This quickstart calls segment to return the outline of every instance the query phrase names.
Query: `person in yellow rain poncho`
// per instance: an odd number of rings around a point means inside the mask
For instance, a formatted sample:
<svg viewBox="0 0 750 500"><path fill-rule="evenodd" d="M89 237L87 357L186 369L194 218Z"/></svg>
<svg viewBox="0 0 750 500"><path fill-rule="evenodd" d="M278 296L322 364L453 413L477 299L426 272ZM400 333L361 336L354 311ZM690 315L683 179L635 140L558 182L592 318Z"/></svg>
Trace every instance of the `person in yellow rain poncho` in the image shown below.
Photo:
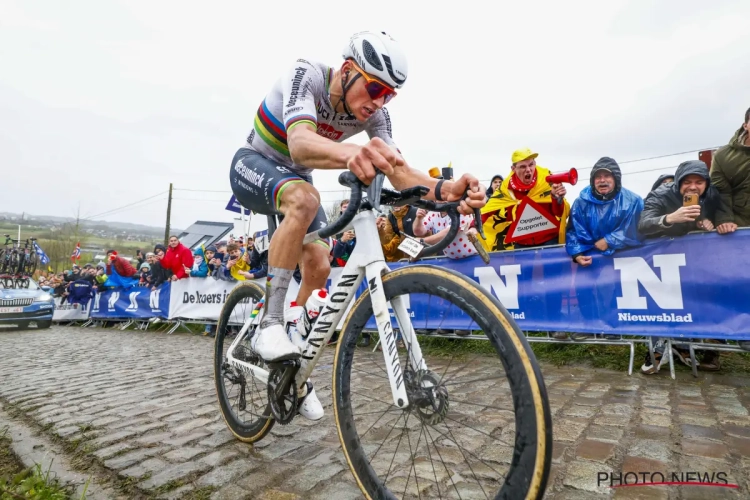
<svg viewBox="0 0 750 500"><path fill-rule="evenodd" d="M487 251L496 251L561 244L565 243L565 234L570 205L564 198L566 190L563 184L550 184L544 179L552 173L547 169L536 164L537 154L528 149L519 149L512 154L512 174L507 177L489 199L487 204L481 210L483 227L486 239L480 240ZM547 231L529 234L514 242L506 241L510 227L519 215L518 209L522 202L527 197L537 204L544 213L558 221L560 228L556 231Z"/></svg>

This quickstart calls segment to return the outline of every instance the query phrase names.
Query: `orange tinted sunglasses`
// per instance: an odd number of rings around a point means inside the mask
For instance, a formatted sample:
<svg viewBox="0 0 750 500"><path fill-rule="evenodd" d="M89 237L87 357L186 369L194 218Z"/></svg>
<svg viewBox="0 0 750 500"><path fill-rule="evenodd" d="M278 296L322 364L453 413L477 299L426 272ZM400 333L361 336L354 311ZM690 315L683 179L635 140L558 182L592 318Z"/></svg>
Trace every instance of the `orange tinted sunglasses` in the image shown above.
<svg viewBox="0 0 750 500"><path fill-rule="evenodd" d="M385 83L381 80L368 74L352 61L352 65L357 72L365 79L365 87L371 99L376 100L382 97L385 97L384 103L388 103L391 99L397 95L396 91L390 86Z"/></svg>

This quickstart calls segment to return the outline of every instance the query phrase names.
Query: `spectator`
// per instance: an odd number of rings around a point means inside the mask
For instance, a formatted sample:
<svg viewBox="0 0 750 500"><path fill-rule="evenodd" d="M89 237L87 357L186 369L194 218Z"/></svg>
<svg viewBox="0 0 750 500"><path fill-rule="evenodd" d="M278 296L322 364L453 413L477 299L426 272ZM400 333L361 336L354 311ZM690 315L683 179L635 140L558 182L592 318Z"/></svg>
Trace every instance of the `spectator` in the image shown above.
<svg viewBox="0 0 750 500"><path fill-rule="evenodd" d="M241 248L238 243L230 243L227 248L229 259L222 267L220 271L226 278L224 279L242 281L253 278L247 278L251 275L250 272L249 258L247 253L243 253Z"/></svg>
<svg viewBox="0 0 750 500"><path fill-rule="evenodd" d="M672 174L661 174L657 179L653 186L652 185L651 191L655 190L662 185L674 182L674 175Z"/></svg>
<svg viewBox="0 0 750 500"><path fill-rule="evenodd" d="M157 244L154 248L154 253L158 258L159 261L161 261L166 253L166 248L165 246L161 244Z"/></svg>
<svg viewBox="0 0 750 500"><path fill-rule="evenodd" d="M641 239L636 228L643 208L643 200L635 193L622 187L620 166L614 160L604 156L596 163L591 172L589 185L583 189L573 205L570 216L571 225L566 228L566 250L576 263L584 267L592 265L592 254L612 255L616 250L641 245Z"/></svg>
<svg viewBox="0 0 750 500"><path fill-rule="evenodd" d="M108 276L112 276L114 271L118 275L122 277L133 277L137 271L127 259L119 256L116 250L112 249L107 251L107 258L106 273Z"/></svg>
<svg viewBox="0 0 750 500"><path fill-rule="evenodd" d="M161 264L159 255L163 256L165 254L161 245L157 245L157 247L161 246L162 248L159 254L155 253L147 253L146 258L150 265L151 280L150 283L153 291L159 287L166 281L170 280L172 272L164 268ZM156 251L161 249L155 248Z"/></svg>
<svg viewBox="0 0 750 500"><path fill-rule="evenodd" d="M351 229L344 232L335 244L333 251L333 259L331 263L331 267L344 267L354 249L356 242L355 230Z"/></svg>
<svg viewBox="0 0 750 500"><path fill-rule="evenodd" d="M139 282L139 286L148 286L151 282L150 264L147 262L143 262L140 266Z"/></svg>
<svg viewBox="0 0 750 500"><path fill-rule="evenodd" d="M737 228L750 226L750 108L745 113L745 119L743 124L735 133L729 144L717 150L713 157L710 175L711 182L722 198L722 205L717 214L716 222L718 234L724 234L734 232ZM750 341L747 345L750 349Z"/></svg>
<svg viewBox="0 0 750 500"><path fill-rule="evenodd" d="M681 236L696 230L713 230L715 226L714 221L722 200L715 188L711 185L708 168L702 161L692 160L681 163L675 174L675 182L663 185L650 193L645 199L644 208L638 227L639 231L647 237L670 236ZM683 206L683 196L689 194L696 194L699 198L699 205Z"/></svg>
<svg viewBox="0 0 750 500"><path fill-rule="evenodd" d="M537 165L535 160L538 155L529 149L519 149L512 154L512 174L503 181L496 196L493 196L482 210L484 230L488 242L484 245L488 251L545 246L564 243L566 222L568 217L569 205L565 199L566 189L562 184L550 184L544 179L552 173L545 168ZM516 208L527 197L539 204L546 213L559 221L560 229L558 233L538 235L532 234L514 243L504 241L509 228L517 216Z"/></svg>
<svg viewBox="0 0 750 500"><path fill-rule="evenodd" d="M136 255L137 267L139 270L145 261L145 257L141 249L136 249Z"/></svg>
<svg viewBox="0 0 750 500"><path fill-rule="evenodd" d="M202 246L196 250L193 255L193 263L192 268L188 274L192 277L207 277L209 274L209 262L213 257L213 252L211 252L211 256L208 255L209 251L205 250L203 246Z"/></svg>
<svg viewBox="0 0 750 500"><path fill-rule="evenodd" d="M416 217L413 226L414 235L419 238L424 238L424 243L429 244L433 244L437 243L444 238L450 229L450 219L447 213L429 212L423 209L418 209ZM472 227L474 223L473 216L460 215L460 224L461 228L454 239L443 251L444 255L450 258L455 259L465 258L477 254L476 248L469 240L467 236L468 231L476 231Z"/></svg>
<svg viewBox="0 0 750 500"><path fill-rule="evenodd" d="M268 266L268 249L266 248L263 252L259 253L256 247L253 247L250 260L250 273L252 277L248 279L259 279L267 276ZM257 239L257 232L254 239Z"/></svg>
<svg viewBox="0 0 750 500"><path fill-rule="evenodd" d="M169 236L169 247L161 260L161 264L165 269L169 269L172 273L172 281L183 279L188 277L188 271L192 268L193 262L193 255L189 248L183 245L175 235Z"/></svg>
<svg viewBox="0 0 750 500"><path fill-rule="evenodd" d="M622 187L620 166L612 158L602 157L594 166L590 175L590 185L583 189L571 208L570 221L566 233L566 250L575 262L583 267L593 266L593 255L611 256L615 251L625 248L638 246L643 242L637 230L638 221L643 208L643 201L640 196ZM608 266L596 266L589 271L583 272L579 270L575 275L586 282L586 286L577 287L578 302L583 318L587 320L593 320L606 315L611 297L615 296L614 284L616 279L604 279L603 274L613 272ZM577 341L591 336L591 334L575 333L570 337Z"/></svg>
<svg viewBox="0 0 750 500"><path fill-rule="evenodd" d="M490 198L501 186L504 179L502 175L497 174L492 177L490 184L486 192L487 198Z"/></svg>
<svg viewBox="0 0 750 500"><path fill-rule="evenodd" d="M675 172L675 182L661 186L646 197L638 228L640 232L648 237L671 236L681 236L696 230L714 230L716 214L722 203L721 197L711 183L707 166L704 162L696 160L682 162ZM664 357L665 343L663 339L658 339L654 350L655 366L647 353L641 369L644 374L656 374L667 357ZM719 352L706 350L699 365L701 369L712 371L720 369ZM684 364L691 366L689 350L675 346L672 351ZM689 194L698 195L698 205L683 206L684 196Z"/></svg>
<svg viewBox="0 0 750 500"><path fill-rule="evenodd" d="M566 189L563 184L549 184L545 178L552 173L549 170L536 164L537 154L527 148L515 151L512 155L512 173L504 179L500 187L481 211L486 240L479 239L487 251L507 250L517 248L530 248L561 244L565 243L566 226L570 207L565 199ZM517 208L527 198L538 204L545 215L557 221L559 229L553 232L547 231L529 234L515 242L506 241L509 229L519 215ZM561 314L562 293L549 293L544 277L554 272L552 264L542 266L539 279L533 280L535 301L544 302L533 306L546 310L548 317L553 317ZM567 333L558 331L552 333L553 338L566 339Z"/></svg>
<svg viewBox="0 0 750 500"><path fill-rule="evenodd" d="M417 213L417 207L404 206L395 208L385 217L379 218L377 222L379 235L384 254L387 262L395 262L409 256L397 248L403 242L403 234L414 237L414 223Z"/></svg>

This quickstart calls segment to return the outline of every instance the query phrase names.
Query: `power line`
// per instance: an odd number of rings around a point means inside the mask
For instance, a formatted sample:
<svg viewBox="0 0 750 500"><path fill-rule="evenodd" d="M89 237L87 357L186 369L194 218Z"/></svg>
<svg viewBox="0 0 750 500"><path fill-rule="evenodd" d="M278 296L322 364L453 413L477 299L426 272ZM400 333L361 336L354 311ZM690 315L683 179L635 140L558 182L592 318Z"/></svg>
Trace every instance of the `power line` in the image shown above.
<svg viewBox="0 0 750 500"><path fill-rule="evenodd" d="M166 193L166 190L152 196L138 200L122 206L97 214L81 219L82 220L90 220L96 217L100 217L106 215L110 215L122 209L124 209L145 201L147 201L162 195Z"/></svg>

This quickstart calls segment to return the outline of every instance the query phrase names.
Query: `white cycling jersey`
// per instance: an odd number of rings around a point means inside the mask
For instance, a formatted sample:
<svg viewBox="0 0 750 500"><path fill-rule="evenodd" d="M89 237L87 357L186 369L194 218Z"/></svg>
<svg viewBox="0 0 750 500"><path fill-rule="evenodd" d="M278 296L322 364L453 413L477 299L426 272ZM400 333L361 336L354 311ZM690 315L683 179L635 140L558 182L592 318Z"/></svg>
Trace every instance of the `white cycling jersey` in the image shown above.
<svg viewBox="0 0 750 500"><path fill-rule="evenodd" d="M336 113L331 102L329 91L334 70L326 65L298 59L294 67L278 80L257 111L253 127L247 139L245 146L286 167L298 174L309 176L311 169L292 162L287 143L287 134L292 127L302 123L306 123L316 128L317 134L337 142L342 142L346 139L364 130L370 138L379 137L391 146L396 147L392 137L390 118L385 108L378 109L366 122L360 122L356 118L345 113Z"/></svg>

